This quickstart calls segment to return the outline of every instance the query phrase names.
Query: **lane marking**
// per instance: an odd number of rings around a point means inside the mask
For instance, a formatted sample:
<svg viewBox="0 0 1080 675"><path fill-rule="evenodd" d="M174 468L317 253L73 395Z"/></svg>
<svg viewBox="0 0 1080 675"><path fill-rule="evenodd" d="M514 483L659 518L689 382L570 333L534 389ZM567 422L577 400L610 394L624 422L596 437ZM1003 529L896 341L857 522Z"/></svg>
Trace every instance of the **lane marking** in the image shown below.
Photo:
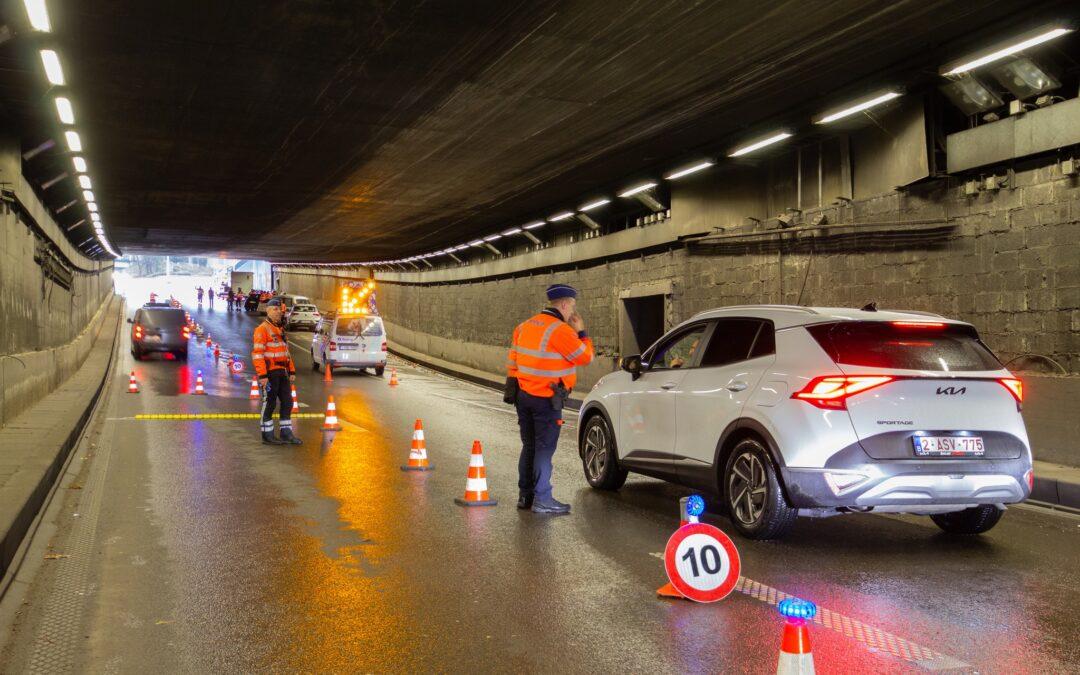
<svg viewBox="0 0 1080 675"><path fill-rule="evenodd" d="M262 414L256 413L192 413L188 414L180 413L157 413L155 414L139 414L127 419L144 420L195 420L218 419L260 419ZM316 413L293 413L290 418L323 418L324 414ZM274 413L273 418L280 418L279 413Z"/></svg>
<svg viewBox="0 0 1080 675"><path fill-rule="evenodd" d="M812 622L840 633L868 647L872 651L883 651L929 670L972 669L971 665L954 657L943 654L891 633L818 605L818 612ZM740 576L735 590L757 600L775 606L783 599L797 597L743 576ZM653 552L648 555L663 560L663 552Z"/></svg>

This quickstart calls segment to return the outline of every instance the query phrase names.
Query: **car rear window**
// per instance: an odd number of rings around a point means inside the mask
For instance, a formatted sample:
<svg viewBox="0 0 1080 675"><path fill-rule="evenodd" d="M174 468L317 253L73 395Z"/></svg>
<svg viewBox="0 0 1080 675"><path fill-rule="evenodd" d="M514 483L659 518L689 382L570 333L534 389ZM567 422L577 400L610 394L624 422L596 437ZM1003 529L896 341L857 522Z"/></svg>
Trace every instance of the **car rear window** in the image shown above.
<svg viewBox="0 0 1080 675"><path fill-rule="evenodd" d="M140 322L145 325L160 328L173 328L183 326L186 321L183 311L178 309L167 309L143 308L142 315Z"/></svg>
<svg viewBox="0 0 1080 675"><path fill-rule="evenodd" d="M294 309L294 311L299 312L316 312L317 308L313 305L300 304L302 305L297 305Z"/></svg>
<svg viewBox="0 0 1080 675"><path fill-rule="evenodd" d="M924 322L846 322L810 326L806 329L837 364L867 367L936 371L943 372L962 371L997 370L1003 366L979 338L976 331L970 326Z"/></svg>
<svg viewBox="0 0 1080 675"><path fill-rule="evenodd" d="M355 317L351 318L341 318L337 319L335 333L340 336L356 337L363 336L382 336L382 330L381 322L374 318L368 317Z"/></svg>

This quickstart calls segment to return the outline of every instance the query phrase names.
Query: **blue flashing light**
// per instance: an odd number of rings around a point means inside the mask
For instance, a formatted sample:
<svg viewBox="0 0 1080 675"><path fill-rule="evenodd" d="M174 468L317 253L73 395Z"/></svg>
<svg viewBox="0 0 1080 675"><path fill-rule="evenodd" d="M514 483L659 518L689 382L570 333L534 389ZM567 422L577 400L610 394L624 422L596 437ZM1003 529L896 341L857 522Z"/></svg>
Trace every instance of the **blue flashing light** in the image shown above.
<svg viewBox="0 0 1080 675"><path fill-rule="evenodd" d="M201 370L197 370L197 375L200 376L202 375Z"/></svg>
<svg viewBox="0 0 1080 675"><path fill-rule="evenodd" d="M705 500L699 495L695 494L689 496L687 499L686 510L688 515L698 517L704 513L705 509Z"/></svg>
<svg viewBox="0 0 1080 675"><path fill-rule="evenodd" d="M813 619L817 612L817 607L813 602L797 598L784 598L778 605L778 609L781 615L786 617L807 620Z"/></svg>

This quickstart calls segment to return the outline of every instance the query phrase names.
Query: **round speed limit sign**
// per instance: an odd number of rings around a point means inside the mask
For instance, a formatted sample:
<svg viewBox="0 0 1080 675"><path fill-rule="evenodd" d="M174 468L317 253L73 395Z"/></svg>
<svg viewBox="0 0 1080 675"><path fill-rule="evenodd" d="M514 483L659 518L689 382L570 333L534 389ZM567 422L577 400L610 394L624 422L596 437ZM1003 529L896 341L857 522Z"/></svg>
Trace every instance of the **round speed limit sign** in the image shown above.
<svg viewBox="0 0 1080 675"><path fill-rule="evenodd" d="M688 599L704 603L714 602L722 599L732 592L740 575L741 565L738 553L731 539L716 527L702 523L692 523L679 528L667 542L664 558L667 575L672 585Z"/></svg>
<svg viewBox="0 0 1080 675"><path fill-rule="evenodd" d="M231 363L230 367L233 373L239 374L243 372L244 366L243 361L235 360Z"/></svg>

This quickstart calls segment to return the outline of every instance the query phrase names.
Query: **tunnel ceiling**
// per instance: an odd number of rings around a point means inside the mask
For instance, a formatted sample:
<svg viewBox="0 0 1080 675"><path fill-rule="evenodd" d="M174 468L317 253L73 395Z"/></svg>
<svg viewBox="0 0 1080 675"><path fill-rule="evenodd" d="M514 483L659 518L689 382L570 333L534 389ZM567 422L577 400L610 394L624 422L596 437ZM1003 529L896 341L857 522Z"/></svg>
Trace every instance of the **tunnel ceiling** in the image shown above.
<svg viewBox="0 0 1080 675"><path fill-rule="evenodd" d="M624 185L634 172L745 137L761 123L794 107L826 101L858 83L886 83L899 73L932 72L975 34L1020 24L1033 16L1032 4L1018 1L916 0L887 3L871 0L689 2L685 0L370 2L354 0L244 1L49 0L54 42L63 59L99 203L113 241L128 252L172 252L298 260L362 260L411 254L462 242ZM3 44L5 105L24 130L24 143L59 133L33 40L24 30Z"/></svg>

